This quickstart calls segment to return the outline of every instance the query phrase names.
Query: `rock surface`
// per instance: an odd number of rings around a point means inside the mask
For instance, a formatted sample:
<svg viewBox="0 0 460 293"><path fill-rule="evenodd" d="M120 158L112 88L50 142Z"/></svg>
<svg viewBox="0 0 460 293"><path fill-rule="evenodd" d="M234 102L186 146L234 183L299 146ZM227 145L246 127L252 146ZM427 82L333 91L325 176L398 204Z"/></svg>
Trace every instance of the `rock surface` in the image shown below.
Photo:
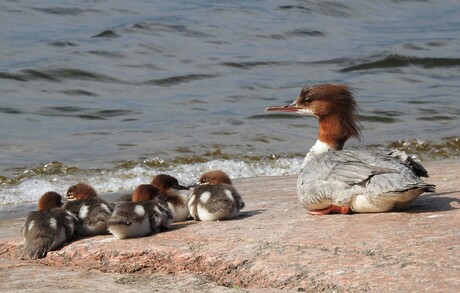
<svg viewBox="0 0 460 293"><path fill-rule="evenodd" d="M235 186L243 196L246 206L238 219L216 222L184 222L174 224L170 231L142 238L119 240L110 235L78 239L57 251L50 252L46 258L34 261L21 258L22 239L19 231L25 221L24 217L0 221L0 292L48 292L66 290L73 292L85 292L92 290L99 292L138 292L142 291L157 292L422 292L457 292L460 284L460 161L425 162L431 177L426 181L437 185L437 192L420 196L407 211L395 213L309 216L297 201L294 176L282 177L269 177L235 180Z"/></svg>

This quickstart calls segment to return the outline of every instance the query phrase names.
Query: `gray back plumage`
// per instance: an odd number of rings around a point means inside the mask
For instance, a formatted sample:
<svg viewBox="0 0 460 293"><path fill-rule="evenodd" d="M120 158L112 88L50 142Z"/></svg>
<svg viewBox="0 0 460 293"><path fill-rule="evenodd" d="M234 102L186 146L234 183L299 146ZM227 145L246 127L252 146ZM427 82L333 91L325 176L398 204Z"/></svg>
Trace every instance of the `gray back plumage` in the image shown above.
<svg viewBox="0 0 460 293"><path fill-rule="evenodd" d="M386 194L401 192L416 188L428 192L434 191L434 185L424 183L419 177L427 172L420 163L416 162L416 167L419 173L412 168L413 162L405 160L401 160L401 154L392 156L391 152L379 151L370 151L362 150L358 151L348 150L343 150L337 151L331 150L308 158L298 179L298 187L299 195L304 205L330 197L340 193L342 197L340 201L347 202L347 195L354 194L346 190L358 190L369 197L382 196Z"/></svg>
<svg viewBox="0 0 460 293"><path fill-rule="evenodd" d="M88 215L84 219L78 218L82 223L89 222L86 224L92 225L91 221L108 221L113 210L112 204L99 197L94 197L83 200L68 201L64 204L63 208L78 217L79 217L79 212L83 205L91 207L88 211ZM101 204L106 205L107 209L102 207ZM94 215L99 215L96 219Z"/></svg>
<svg viewBox="0 0 460 293"><path fill-rule="evenodd" d="M111 225L122 225L129 226L135 223L142 222L146 216L150 223L150 227L152 231L163 230L168 229L170 225L172 219L172 215L168 208L154 200L138 202L123 202L117 205L114 210L108 222L110 226ZM145 214L140 215L135 212L135 209L138 204L144 208Z"/></svg>
<svg viewBox="0 0 460 293"><path fill-rule="evenodd" d="M60 208L54 208L47 211L36 211L30 212L22 231L25 239L24 252L27 256L33 259L41 258L45 257L50 250L54 249L53 245L61 246L64 243L55 243L55 238L61 230L64 230L67 240L73 236L74 232L74 227L76 219ZM55 227L53 228L49 225L52 218L55 222Z"/></svg>

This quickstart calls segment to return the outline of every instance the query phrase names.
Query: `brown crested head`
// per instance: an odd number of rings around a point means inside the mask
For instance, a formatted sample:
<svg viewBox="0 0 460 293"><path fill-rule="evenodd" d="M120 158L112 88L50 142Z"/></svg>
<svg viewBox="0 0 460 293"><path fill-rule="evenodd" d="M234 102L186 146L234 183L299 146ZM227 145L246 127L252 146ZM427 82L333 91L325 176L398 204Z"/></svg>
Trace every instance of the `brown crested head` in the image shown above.
<svg viewBox="0 0 460 293"><path fill-rule="evenodd" d="M89 185L83 183L79 183L70 187L69 188L66 195L68 200L82 200L97 196L97 192Z"/></svg>
<svg viewBox="0 0 460 293"><path fill-rule="evenodd" d="M213 170L202 175L199 180L199 184L210 184L208 185L223 184L221 183L232 185L232 182L228 175L224 172L220 170Z"/></svg>
<svg viewBox="0 0 460 293"><path fill-rule="evenodd" d="M158 188L160 193L163 195L167 196L171 190L171 189L178 190L188 190L191 188L184 186L180 185L178 181L175 177L165 174L157 174L153 179L151 184L157 188Z"/></svg>
<svg viewBox="0 0 460 293"><path fill-rule="evenodd" d="M336 149L341 149L348 138L353 137L361 140L361 126L358 114L359 109L352 92L346 85L336 84L323 84L303 88L298 96L292 104L279 107L269 107L265 111L276 111L289 112L307 115L312 115L317 117L320 125L320 129L318 139Z"/></svg>
<svg viewBox="0 0 460 293"><path fill-rule="evenodd" d="M60 207L63 205L62 201L62 197L58 193L51 191L44 193L40 198L38 204L38 210L41 211L45 211L53 208Z"/></svg>
<svg viewBox="0 0 460 293"><path fill-rule="evenodd" d="M159 193L159 189L154 186L150 184L143 184L138 186L135 190L132 195L132 202L139 202L152 200L157 199L158 201Z"/></svg>

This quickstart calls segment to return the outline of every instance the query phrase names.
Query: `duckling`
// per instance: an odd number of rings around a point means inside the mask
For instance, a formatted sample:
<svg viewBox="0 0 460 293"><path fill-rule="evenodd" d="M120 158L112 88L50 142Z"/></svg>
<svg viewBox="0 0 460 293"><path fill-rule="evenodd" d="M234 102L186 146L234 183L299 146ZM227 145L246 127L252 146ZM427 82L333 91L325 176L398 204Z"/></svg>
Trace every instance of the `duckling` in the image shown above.
<svg viewBox="0 0 460 293"><path fill-rule="evenodd" d="M195 187L188 200L188 205L191 216L197 221L215 221L234 218L239 214L240 209L244 208L244 203L241 196L232 185L230 178L223 171L215 170L214 171L208 172L202 175L199 181L199 185Z"/></svg>
<svg viewBox="0 0 460 293"><path fill-rule="evenodd" d="M24 253L29 257L33 259L44 258L49 251L56 250L62 246L65 242L69 241L74 234L76 218L62 209L62 198L58 193L50 191L42 195L38 203L38 210L30 212L28 216L25 224L22 229L22 233L25 239Z"/></svg>
<svg viewBox="0 0 460 293"><path fill-rule="evenodd" d="M132 201L126 201L117 205L109 221L109 230L113 235L119 239L131 238L147 236L170 227L172 220L172 214L166 206L160 203L159 190L151 184L142 184L136 188L132 195Z"/></svg>
<svg viewBox="0 0 460 293"><path fill-rule="evenodd" d="M90 236L108 234L107 225L108 225L108 221L113 211L113 206L98 196L95 190L89 185L83 183L79 183L70 187L67 192L67 197L68 201L63 208L68 211L79 219L79 223L76 228L77 234L83 236Z"/></svg>
<svg viewBox="0 0 460 293"><path fill-rule="evenodd" d="M180 185L178 181L175 177L169 175L163 174L157 174L153 179L151 184L159 189L160 194L164 196L168 207L171 212L173 216L173 222L186 221L189 217L189 211L187 203L187 194L180 190L188 190L191 188L184 186Z"/></svg>

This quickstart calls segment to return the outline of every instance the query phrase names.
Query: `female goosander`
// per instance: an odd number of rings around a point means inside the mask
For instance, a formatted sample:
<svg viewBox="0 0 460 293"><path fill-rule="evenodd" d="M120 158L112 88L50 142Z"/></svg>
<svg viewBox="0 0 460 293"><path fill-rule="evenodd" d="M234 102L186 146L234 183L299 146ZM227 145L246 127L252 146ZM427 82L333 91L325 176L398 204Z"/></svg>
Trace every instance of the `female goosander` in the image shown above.
<svg viewBox="0 0 460 293"><path fill-rule="evenodd" d="M180 185L178 181L175 177L169 175L163 174L157 174L153 179L151 184L159 189L160 194L164 196L167 203L167 205L173 216L173 222L178 222L187 220L189 217L189 210L187 204L187 194L180 191L184 190L188 190L191 188L184 186Z"/></svg>
<svg viewBox="0 0 460 293"><path fill-rule="evenodd" d="M299 95L292 104L283 106L269 107L265 111L278 111L315 116L319 122L319 134L316 143L310 150L305 157L297 183L298 197L303 206L312 214L343 213L385 212L403 208L424 192L433 192L436 186L422 182L420 176L429 177L423 166L402 152L394 152L358 150L342 150L344 143L351 137L361 138L361 127L357 114L358 108L352 93L346 85L324 84L302 89Z"/></svg>
<svg viewBox="0 0 460 293"><path fill-rule="evenodd" d="M146 236L165 229L169 228L172 220L172 216L168 208L160 203L159 194L159 190L151 184L144 184L138 186L132 194L132 201L123 202L117 205L109 221L109 231L116 237L120 239L139 237Z"/></svg>
<svg viewBox="0 0 460 293"><path fill-rule="evenodd" d="M74 233L75 223L76 219L60 207L62 207L62 198L57 192L47 192L42 195L38 203L38 211L32 211L28 216L22 231L25 241L24 251L26 255L33 259L42 258L46 256L49 251L56 250L69 240L70 240Z"/></svg>
<svg viewBox="0 0 460 293"><path fill-rule="evenodd" d="M79 219L79 222L76 227L77 234L83 236L91 236L104 234L108 233L107 227L109 219L113 210L113 206L98 196L95 190L89 185L83 183L79 183L70 187L67 192L67 201L63 208L68 211Z"/></svg>
<svg viewBox="0 0 460 293"><path fill-rule="evenodd" d="M200 178L198 186L195 187L188 200L188 206L192 217L197 221L214 221L228 219L235 217L239 214L240 209L244 208L244 203L241 196L231 184L231 181L227 174L219 170L204 173Z"/></svg>

